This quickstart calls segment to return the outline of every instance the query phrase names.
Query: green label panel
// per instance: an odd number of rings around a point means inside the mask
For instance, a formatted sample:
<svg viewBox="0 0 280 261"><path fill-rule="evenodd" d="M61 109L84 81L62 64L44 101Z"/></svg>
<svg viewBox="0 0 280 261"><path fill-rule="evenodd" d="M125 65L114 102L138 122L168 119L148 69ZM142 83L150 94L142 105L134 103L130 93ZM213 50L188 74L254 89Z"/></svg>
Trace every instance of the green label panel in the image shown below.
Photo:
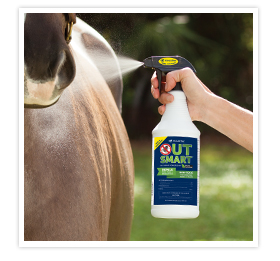
<svg viewBox="0 0 280 261"><path fill-rule="evenodd" d="M183 171L181 170L177 171L176 168L157 168L158 171L157 176L166 176L168 178L182 178L193 179L197 179L197 171Z"/></svg>

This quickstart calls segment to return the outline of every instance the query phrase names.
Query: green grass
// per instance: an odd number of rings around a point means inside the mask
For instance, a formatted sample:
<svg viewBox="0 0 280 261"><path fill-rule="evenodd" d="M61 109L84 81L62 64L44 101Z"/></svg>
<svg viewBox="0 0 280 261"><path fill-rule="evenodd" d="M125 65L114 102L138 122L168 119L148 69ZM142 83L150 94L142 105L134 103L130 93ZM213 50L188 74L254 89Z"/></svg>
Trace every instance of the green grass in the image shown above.
<svg viewBox="0 0 280 261"><path fill-rule="evenodd" d="M152 217L150 213L151 195L151 154L152 152L150 143L132 143L135 166L135 188L134 215L131 236L131 241L241 241L249 241L253 240L253 158L252 154L239 146L219 145L201 145L200 194L200 214L198 218L194 219L160 219Z"/></svg>

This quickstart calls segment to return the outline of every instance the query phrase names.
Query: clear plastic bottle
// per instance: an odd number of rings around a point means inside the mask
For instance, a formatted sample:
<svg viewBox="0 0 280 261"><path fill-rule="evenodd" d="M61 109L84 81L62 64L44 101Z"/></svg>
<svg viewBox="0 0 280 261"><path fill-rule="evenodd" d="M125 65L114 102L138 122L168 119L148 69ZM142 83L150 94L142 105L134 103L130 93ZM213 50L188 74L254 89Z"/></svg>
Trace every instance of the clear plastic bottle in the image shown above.
<svg viewBox="0 0 280 261"><path fill-rule="evenodd" d="M152 182L152 189L151 212L152 216L159 218L180 218L185 219L198 217L199 213L199 179L200 145L200 132L193 123L189 114L185 94L181 89L168 92L174 96L174 101L166 106L166 110L159 123L152 132L153 139Z"/></svg>

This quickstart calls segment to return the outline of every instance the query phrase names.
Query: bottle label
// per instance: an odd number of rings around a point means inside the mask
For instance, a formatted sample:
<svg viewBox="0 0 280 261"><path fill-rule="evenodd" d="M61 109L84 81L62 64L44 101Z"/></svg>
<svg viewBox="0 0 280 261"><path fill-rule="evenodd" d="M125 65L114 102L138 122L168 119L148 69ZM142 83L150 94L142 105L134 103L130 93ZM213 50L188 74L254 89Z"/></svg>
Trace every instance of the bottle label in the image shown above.
<svg viewBox="0 0 280 261"><path fill-rule="evenodd" d="M195 138L174 136L169 136L165 137L157 137L153 138L153 158L152 193L152 205L191 205L198 206L198 189L199 167L199 139Z"/></svg>

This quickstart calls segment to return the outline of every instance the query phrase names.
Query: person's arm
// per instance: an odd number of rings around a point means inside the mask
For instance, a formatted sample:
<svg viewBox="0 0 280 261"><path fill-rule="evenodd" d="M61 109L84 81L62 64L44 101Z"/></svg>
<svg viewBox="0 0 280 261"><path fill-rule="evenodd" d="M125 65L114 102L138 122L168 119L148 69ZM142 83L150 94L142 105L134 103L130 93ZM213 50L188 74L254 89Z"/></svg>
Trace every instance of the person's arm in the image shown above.
<svg viewBox="0 0 280 261"><path fill-rule="evenodd" d="M234 104L214 94L205 86L189 68L184 68L184 69L168 73L166 77L166 82L165 91L168 92L174 88L177 82L181 82L184 91L187 97L188 107L192 120L201 121L214 128L245 148L252 152L253 152L253 113ZM169 103L173 101L173 96L168 93L163 93L159 96L158 83L155 73L151 80L152 86L151 91L154 98L158 99L163 105L159 107L159 113L163 114L165 110L165 104Z"/></svg>
<svg viewBox="0 0 280 261"><path fill-rule="evenodd" d="M209 95L208 105L201 121L212 127L227 136L235 142L252 152L253 152L253 113L234 104L218 96L214 95Z"/></svg>

